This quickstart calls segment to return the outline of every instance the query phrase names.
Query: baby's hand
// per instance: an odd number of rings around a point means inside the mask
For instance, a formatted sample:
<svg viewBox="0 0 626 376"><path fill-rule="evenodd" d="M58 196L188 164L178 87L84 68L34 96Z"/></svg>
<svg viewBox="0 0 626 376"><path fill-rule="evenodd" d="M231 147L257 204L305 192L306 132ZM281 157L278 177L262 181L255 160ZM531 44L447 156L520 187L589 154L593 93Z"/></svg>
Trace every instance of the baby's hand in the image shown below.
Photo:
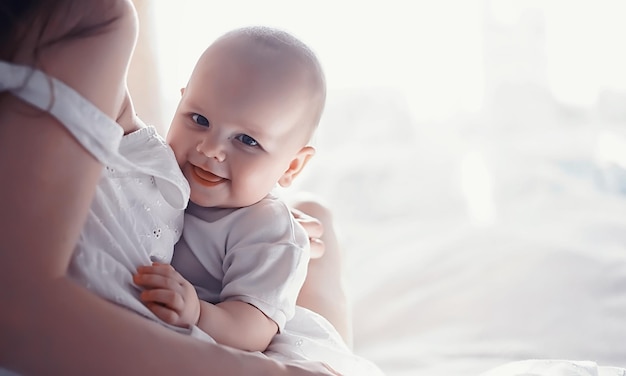
<svg viewBox="0 0 626 376"><path fill-rule="evenodd" d="M145 288L140 297L141 301L159 318L169 324L181 327L189 327L197 324L200 313L200 303L193 285L185 279L170 265L155 262L150 266L141 266L137 268L137 273L133 277L133 281L139 286Z"/></svg>

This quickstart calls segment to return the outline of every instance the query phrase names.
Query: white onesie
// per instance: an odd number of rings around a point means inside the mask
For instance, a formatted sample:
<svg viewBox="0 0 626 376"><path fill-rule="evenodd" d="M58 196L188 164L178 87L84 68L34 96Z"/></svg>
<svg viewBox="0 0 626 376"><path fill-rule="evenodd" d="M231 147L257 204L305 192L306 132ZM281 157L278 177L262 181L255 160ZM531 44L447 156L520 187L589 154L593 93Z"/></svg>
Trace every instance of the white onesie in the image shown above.
<svg viewBox="0 0 626 376"><path fill-rule="evenodd" d="M307 233L292 217L287 206L274 196L269 195L256 204L241 208L203 208L190 202L186 213L182 239L177 243L172 264L183 276L195 286L200 299L214 304L222 301L235 300L246 302L256 307L277 324L281 332L287 320L293 317L298 293L304 282L309 258L309 245Z"/></svg>

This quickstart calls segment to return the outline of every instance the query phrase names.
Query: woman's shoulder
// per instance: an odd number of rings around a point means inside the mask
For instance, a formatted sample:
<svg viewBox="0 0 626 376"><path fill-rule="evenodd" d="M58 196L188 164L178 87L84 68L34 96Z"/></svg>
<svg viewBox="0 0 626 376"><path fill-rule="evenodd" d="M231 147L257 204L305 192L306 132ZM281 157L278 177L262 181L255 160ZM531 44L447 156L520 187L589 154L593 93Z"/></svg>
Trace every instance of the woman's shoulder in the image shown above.
<svg viewBox="0 0 626 376"><path fill-rule="evenodd" d="M126 71L133 50L137 29L137 19L131 0L95 0L87 2L76 0L23 0L24 4L10 1L7 6L14 6L16 10L23 9L15 19L10 40L13 46L11 52L0 47L2 57L9 62L0 62L0 91L11 91L15 96L5 96L0 104L0 110L13 117L16 124L32 120L32 107L49 113L61 123L102 163L112 163L107 156L116 151L122 134L120 115L130 101L126 92Z"/></svg>

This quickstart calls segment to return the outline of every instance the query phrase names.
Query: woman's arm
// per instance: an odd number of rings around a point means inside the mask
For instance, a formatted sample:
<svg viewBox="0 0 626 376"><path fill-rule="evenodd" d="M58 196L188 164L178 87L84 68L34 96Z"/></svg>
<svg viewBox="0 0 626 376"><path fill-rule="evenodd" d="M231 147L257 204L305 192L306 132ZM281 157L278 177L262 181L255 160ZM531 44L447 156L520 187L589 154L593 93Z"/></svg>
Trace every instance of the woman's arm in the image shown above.
<svg viewBox="0 0 626 376"><path fill-rule="evenodd" d="M0 185L0 263L5 270L0 275L0 365L24 374L110 375L119 374L154 374L217 375L232 374L302 375L327 374L320 366L308 364L304 367L282 365L255 355L204 343L187 336L180 335L100 298L68 280L65 276L71 255L84 222L102 168L58 122L8 94L1 94L0 99L0 175L3 181ZM39 58L39 67L73 87L112 117L120 115L125 97L125 72L136 34L136 23L133 10L128 1L101 0L88 2L74 1L91 11L78 21L97 23L114 19L97 34L56 43L43 50ZM27 55L18 53L16 62L28 62ZM76 14L66 14L59 19L76 20ZM33 44L23 43L19 49L33 48Z"/></svg>
<svg viewBox="0 0 626 376"><path fill-rule="evenodd" d="M309 236L315 238L312 247L315 243L318 251L311 253L317 256L310 260L306 279L298 297L297 304L320 314L330 321L341 335L348 346L352 347L353 338L352 331L351 308L347 297L343 269L343 251L340 246L335 231L332 212L315 197L302 195L295 199L292 204L297 216L303 217L300 222L307 230ZM307 220L306 215L314 217Z"/></svg>

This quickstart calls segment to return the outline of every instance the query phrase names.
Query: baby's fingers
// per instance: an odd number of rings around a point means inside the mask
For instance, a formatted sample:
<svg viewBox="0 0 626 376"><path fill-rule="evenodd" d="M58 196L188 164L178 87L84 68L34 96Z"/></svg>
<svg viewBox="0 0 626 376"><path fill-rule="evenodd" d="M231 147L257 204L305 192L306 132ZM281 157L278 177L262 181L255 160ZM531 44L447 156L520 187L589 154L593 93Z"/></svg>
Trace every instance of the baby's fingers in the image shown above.
<svg viewBox="0 0 626 376"><path fill-rule="evenodd" d="M164 289L153 289L151 290L146 290L141 293L140 299L144 304L148 305L156 303L161 306L167 307L167 308L176 312L176 313L180 313L184 307L184 303L182 297L178 294L170 290Z"/></svg>
<svg viewBox="0 0 626 376"><path fill-rule="evenodd" d="M176 280L182 280L182 276L169 264L164 264L155 262L150 265L140 266L136 269L138 274L151 274L160 275L164 277L169 278Z"/></svg>
<svg viewBox="0 0 626 376"><path fill-rule="evenodd" d="M149 303L145 305L160 319L168 324L172 325L181 326L178 323L180 315L175 311L165 306L155 303Z"/></svg>
<svg viewBox="0 0 626 376"><path fill-rule="evenodd" d="M145 273L139 272L133 276L133 280L135 284L142 287L152 289L167 289L175 291L180 291L182 288L181 283L174 279L159 274Z"/></svg>
<svg viewBox="0 0 626 376"><path fill-rule="evenodd" d="M168 288L176 291L181 292L181 286L183 286L186 281L170 264L153 263L151 266L141 266L137 268L137 274L134 275L133 279L136 284L146 288Z"/></svg>

